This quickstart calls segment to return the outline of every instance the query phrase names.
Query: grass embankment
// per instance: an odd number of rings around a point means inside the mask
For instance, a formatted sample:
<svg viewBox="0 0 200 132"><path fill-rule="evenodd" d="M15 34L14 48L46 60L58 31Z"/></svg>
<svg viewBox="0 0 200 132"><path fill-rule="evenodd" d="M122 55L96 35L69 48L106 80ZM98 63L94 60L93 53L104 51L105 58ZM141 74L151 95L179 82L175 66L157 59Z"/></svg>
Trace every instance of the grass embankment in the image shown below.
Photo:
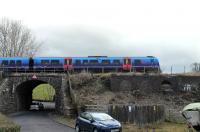
<svg viewBox="0 0 200 132"><path fill-rule="evenodd" d="M15 124L6 117L0 113L0 132L20 132L20 126L19 126Z"/></svg>
<svg viewBox="0 0 200 132"><path fill-rule="evenodd" d="M42 84L38 86L33 90L33 95L32 93L33 97L33 100L37 100L48 101L53 101L54 96L55 94L55 90L51 85L47 84Z"/></svg>
<svg viewBox="0 0 200 132"><path fill-rule="evenodd" d="M123 129L123 132L188 132L188 129L186 124L181 124L165 122L164 123L153 125L151 125L147 127L139 127L133 124L124 124L122 125ZM63 116L56 115L52 115L53 119L57 122L64 124L73 128L74 128L75 124L75 119L71 118L67 118ZM195 132L193 129L192 132Z"/></svg>
<svg viewBox="0 0 200 132"><path fill-rule="evenodd" d="M123 127L123 132L188 132L189 129L188 129L186 124L181 124L173 123L165 122L160 124L154 125L152 125L147 127L141 128L135 125L131 124L124 124ZM195 132L193 129L192 132Z"/></svg>

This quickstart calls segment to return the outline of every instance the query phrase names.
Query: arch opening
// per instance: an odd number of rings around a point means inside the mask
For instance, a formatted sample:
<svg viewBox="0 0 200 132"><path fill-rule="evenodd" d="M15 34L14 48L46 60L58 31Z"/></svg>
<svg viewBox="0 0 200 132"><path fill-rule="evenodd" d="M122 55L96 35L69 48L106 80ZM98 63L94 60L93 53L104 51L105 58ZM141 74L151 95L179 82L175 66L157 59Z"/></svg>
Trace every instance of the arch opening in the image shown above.
<svg viewBox="0 0 200 132"><path fill-rule="evenodd" d="M161 90L165 93L173 92L172 86L171 82L167 80L163 80L161 83Z"/></svg>
<svg viewBox="0 0 200 132"><path fill-rule="evenodd" d="M54 110L55 108L55 90L51 85L47 84L41 84L39 85L33 89L32 94L32 104L30 110L31 109L35 109L35 105L32 105L35 103L39 104L39 109L42 110ZM37 107L36 108L37 110Z"/></svg>
<svg viewBox="0 0 200 132"><path fill-rule="evenodd" d="M17 111L32 110L37 110L37 106L38 108L38 110L55 110L55 104L57 97L56 99L57 91L51 85L46 82L39 80L29 80L25 82L24 82L17 86L16 91L16 109ZM51 92L52 93L47 93L47 92ZM49 95L50 94L52 95ZM52 97L49 97L50 96Z"/></svg>
<svg viewBox="0 0 200 132"><path fill-rule="evenodd" d="M168 80L163 80L161 84L162 85L171 85L171 82L167 81Z"/></svg>

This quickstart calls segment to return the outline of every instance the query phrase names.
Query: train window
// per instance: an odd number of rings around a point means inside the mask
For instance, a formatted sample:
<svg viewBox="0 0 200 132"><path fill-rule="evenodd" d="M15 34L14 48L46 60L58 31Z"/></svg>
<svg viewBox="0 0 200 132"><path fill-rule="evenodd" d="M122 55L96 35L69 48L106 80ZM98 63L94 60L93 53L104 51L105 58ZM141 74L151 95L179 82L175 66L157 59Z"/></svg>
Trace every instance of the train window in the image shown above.
<svg viewBox="0 0 200 132"><path fill-rule="evenodd" d="M124 64L131 64L131 59L124 59Z"/></svg>
<svg viewBox="0 0 200 132"><path fill-rule="evenodd" d="M72 59L65 59L65 60L64 64L67 65L72 65Z"/></svg>
<svg viewBox="0 0 200 132"><path fill-rule="evenodd" d="M131 64L131 59L128 59L127 63L130 64Z"/></svg>
<svg viewBox="0 0 200 132"><path fill-rule="evenodd" d="M140 60L141 64L146 64L146 60L141 60L141 62Z"/></svg>
<svg viewBox="0 0 200 132"><path fill-rule="evenodd" d="M98 64L98 60L90 60L90 64Z"/></svg>
<svg viewBox="0 0 200 132"><path fill-rule="evenodd" d="M65 63L65 65L68 64L68 59L65 59L64 65Z"/></svg>
<svg viewBox="0 0 200 132"><path fill-rule="evenodd" d="M83 60L83 64L88 64L88 60Z"/></svg>
<svg viewBox="0 0 200 132"><path fill-rule="evenodd" d="M102 60L102 64L110 64L110 60Z"/></svg>
<svg viewBox="0 0 200 132"><path fill-rule="evenodd" d="M49 60L41 60L41 64L44 65L45 65L49 64Z"/></svg>
<svg viewBox="0 0 200 132"><path fill-rule="evenodd" d="M75 63L76 64L78 65L81 64L81 60L76 60Z"/></svg>
<svg viewBox="0 0 200 132"><path fill-rule="evenodd" d="M2 63L2 65L8 65L8 61L7 60L3 60Z"/></svg>
<svg viewBox="0 0 200 132"><path fill-rule="evenodd" d="M113 60L113 64L119 65L120 64L120 60Z"/></svg>
<svg viewBox="0 0 200 132"><path fill-rule="evenodd" d="M72 59L69 59L69 65L72 65Z"/></svg>
<svg viewBox="0 0 200 132"><path fill-rule="evenodd" d="M154 59L151 59L150 62L152 64L154 64Z"/></svg>
<svg viewBox="0 0 200 132"><path fill-rule="evenodd" d="M15 61L14 60L10 60L10 65L15 65Z"/></svg>
<svg viewBox="0 0 200 132"><path fill-rule="evenodd" d="M22 64L21 60L17 60L16 63L17 66L21 66Z"/></svg>
<svg viewBox="0 0 200 132"><path fill-rule="evenodd" d="M134 60L135 65L140 65L141 64L141 60Z"/></svg>
<svg viewBox="0 0 200 132"><path fill-rule="evenodd" d="M59 60L51 60L51 64L54 65L58 65L59 64Z"/></svg>

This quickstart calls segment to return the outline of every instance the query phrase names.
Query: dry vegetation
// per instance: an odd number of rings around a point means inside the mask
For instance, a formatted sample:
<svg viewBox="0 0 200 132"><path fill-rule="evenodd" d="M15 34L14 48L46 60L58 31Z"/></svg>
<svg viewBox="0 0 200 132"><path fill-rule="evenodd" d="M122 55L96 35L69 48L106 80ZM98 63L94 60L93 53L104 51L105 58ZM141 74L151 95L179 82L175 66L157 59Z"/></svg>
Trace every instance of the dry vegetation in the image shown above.
<svg viewBox="0 0 200 132"><path fill-rule="evenodd" d="M136 99L138 101L146 99L149 99L149 97L140 95L136 92L115 92L111 91L110 86L110 82L109 80L112 74L113 73L98 74L94 74L83 72L79 74L75 74L71 76L72 86L75 92L78 102L79 105L81 106L86 104L95 105L117 104L126 104L135 103ZM129 73L124 73L127 74L131 74ZM152 99L151 97L150 101Z"/></svg>
<svg viewBox="0 0 200 132"><path fill-rule="evenodd" d="M72 82L72 86L78 99L78 103L79 105L90 104L108 104L108 102L116 95L112 92L111 92L107 83L107 79L109 78L110 74L98 75L99 74L94 75L90 73L81 72L83 73L81 73L76 75L72 75L71 78Z"/></svg>
<svg viewBox="0 0 200 132"><path fill-rule="evenodd" d="M6 117L0 113L0 132L19 132L20 130L20 126L19 126L15 124Z"/></svg>
<svg viewBox="0 0 200 132"><path fill-rule="evenodd" d="M78 102L79 105L81 106L85 104L96 105L116 104L135 104L139 103L146 104L150 104L152 101L152 104L159 104L161 99L160 98L162 97L155 95L143 95L142 92L136 91L138 90L132 91L121 91L115 92L111 91L110 86L110 82L109 80L112 75L112 73L98 74L94 74L83 72L79 74L75 74L71 76L72 86L76 95ZM123 73L123 75L132 74L130 73ZM118 75L120 74L116 74L114 75Z"/></svg>
<svg viewBox="0 0 200 132"><path fill-rule="evenodd" d="M141 128L132 124L127 124L123 125L123 132L188 132L188 130L189 130L185 124L180 124L172 123L164 122L166 123L159 124L152 126L145 127Z"/></svg>

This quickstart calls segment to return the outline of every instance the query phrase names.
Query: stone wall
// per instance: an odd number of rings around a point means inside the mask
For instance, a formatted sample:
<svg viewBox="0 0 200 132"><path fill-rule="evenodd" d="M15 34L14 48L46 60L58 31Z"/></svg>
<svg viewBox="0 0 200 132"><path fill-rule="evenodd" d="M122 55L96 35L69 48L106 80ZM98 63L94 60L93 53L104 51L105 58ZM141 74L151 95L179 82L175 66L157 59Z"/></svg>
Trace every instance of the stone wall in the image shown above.
<svg viewBox="0 0 200 132"><path fill-rule="evenodd" d="M1 80L0 91L0 111L4 113L9 113L13 111L14 111L14 106L13 108L14 104L14 97L11 93L10 89L12 85L11 82L12 81L8 78L5 78Z"/></svg>
<svg viewBox="0 0 200 132"><path fill-rule="evenodd" d="M111 79L111 90L114 91L127 91L140 90L144 93L148 93L150 94L154 92L162 91L166 91L170 89L170 91L175 93L183 91L192 91L198 88L198 86L200 83L200 76L188 76L178 75L174 76L168 75L112 75ZM165 88L169 88L169 89L165 89Z"/></svg>

